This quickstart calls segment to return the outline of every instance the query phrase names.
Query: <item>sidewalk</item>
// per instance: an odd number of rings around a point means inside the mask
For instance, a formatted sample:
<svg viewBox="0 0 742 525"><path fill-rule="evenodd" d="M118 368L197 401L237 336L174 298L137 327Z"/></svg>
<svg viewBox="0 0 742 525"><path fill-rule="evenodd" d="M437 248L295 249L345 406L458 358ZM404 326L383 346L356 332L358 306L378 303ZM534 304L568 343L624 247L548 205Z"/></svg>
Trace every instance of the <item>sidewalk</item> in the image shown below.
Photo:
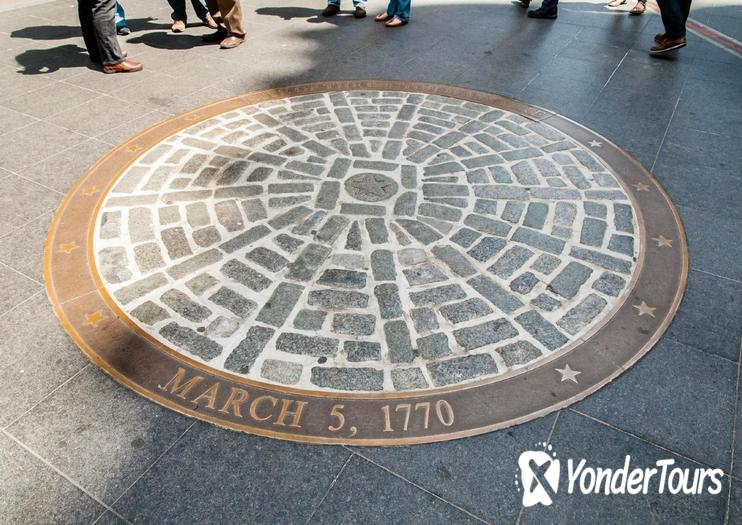
<svg viewBox="0 0 742 525"><path fill-rule="evenodd" d="M606 10L601 3L564 2L557 21L528 20L523 10L505 0L486 3L427 1L414 5L411 24L400 30L387 30L369 19L319 18L320 3L266 5L244 0L248 32L247 43L229 52L199 45L206 28L194 26L181 36L170 33L167 2L126 0L131 35L122 40L131 57L146 64L142 74L108 76L89 68L72 0L59 0L4 13L0 23L0 329L4 335L0 343L0 516L12 523L240 523L581 522L742 523L742 489L739 376L742 353L742 187L741 183L742 59L694 35L676 57L660 61L647 56L654 35L662 31L658 15L632 17ZM685 298L672 326L651 352L621 377L583 401L557 413L502 431L446 443L395 448L364 448L300 445L226 431L162 408L119 385L90 363L61 328L45 296L42 269L43 245L52 215L68 190L99 157L131 135L185 110L257 89L309 81L363 78L402 79L449 84L491 92L536 104L581 123L624 148L656 176L678 207L688 236L691 269ZM724 469L723 492L718 496L560 496L552 506L523 509L514 482L519 454L541 442L551 443L562 457L587 458L595 465L621 466L627 453L641 466L669 457L682 467L710 466ZM690 16L736 39L742 18L739 6L698 4ZM369 5L370 16L384 7L376 0Z"/></svg>

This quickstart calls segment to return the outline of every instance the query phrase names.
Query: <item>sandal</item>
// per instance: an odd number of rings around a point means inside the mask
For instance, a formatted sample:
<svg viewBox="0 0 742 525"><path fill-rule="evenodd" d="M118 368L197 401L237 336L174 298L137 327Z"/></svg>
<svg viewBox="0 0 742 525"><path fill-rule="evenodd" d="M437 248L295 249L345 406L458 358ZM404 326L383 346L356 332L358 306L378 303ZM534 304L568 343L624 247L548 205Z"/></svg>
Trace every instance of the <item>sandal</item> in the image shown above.
<svg viewBox="0 0 742 525"><path fill-rule="evenodd" d="M393 17L389 16L386 12L381 12L374 17L374 20L378 22L385 22L391 19Z"/></svg>
<svg viewBox="0 0 742 525"><path fill-rule="evenodd" d="M646 5L642 2L638 2L634 7L634 8L629 11L629 15L631 16L635 16L640 15L644 13L646 9Z"/></svg>
<svg viewBox="0 0 742 525"><path fill-rule="evenodd" d="M617 7L626 4L628 0L612 0L606 5L609 7Z"/></svg>
<svg viewBox="0 0 742 525"><path fill-rule="evenodd" d="M399 27L403 26L407 24L408 23L395 16L389 20L385 22L385 26L388 27L394 28L395 27Z"/></svg>

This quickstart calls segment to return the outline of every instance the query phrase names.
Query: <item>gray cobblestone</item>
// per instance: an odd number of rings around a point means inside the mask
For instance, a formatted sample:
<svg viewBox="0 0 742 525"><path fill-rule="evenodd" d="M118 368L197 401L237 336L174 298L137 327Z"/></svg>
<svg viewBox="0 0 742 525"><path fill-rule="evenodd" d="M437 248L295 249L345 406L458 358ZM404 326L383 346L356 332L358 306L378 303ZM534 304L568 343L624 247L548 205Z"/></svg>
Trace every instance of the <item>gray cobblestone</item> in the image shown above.
<svg viewBox="0 0 742 525"><path fill-rule="evenodd" d="M193 232L193 240L198 246L203 247L207 247L217 243L221 241L221 236L219 232L215 226L209 226L204 228L197 230Z"/></svg>
<svg viewBox="0 0 742 525"><path fill-rule="evenodd" d="M344 344L344 351L347 357L348 361L352 362L373 361L379 361L381 358L381 346L378 342L362 341L346 341Z"/></svg>
<svg viewBox="0 0 742 525"><path fill-rule="evenodd" d="M633 237L625 235L616 235L612 235L608 244L608 249L621 254L633 257L634 253L634 241Z"/></svg>
<svg viewBox="0 0 742 525"><path fill-rule="evenodd" d="M490 237L486 237L467 252L472 257L481 262L485 262L489 260L499 253L507 244L504 239Z"/></svg>
<svg viewBox="0 0 742 525"><path fill-rule="evenodd" d="M245 337L237 346L228 357L225 363L225 369L244 374L249 372L259 354L261 353L274 333L274 329L260 326L252 326L247 332Z"/></svg>
<svg viewBox="0 0 742 525"><path fill-rule="evenodd" d="M395 265L392 252L388 250L376 250L371 253L371 264L374 280L378 282L383 281L394 281L396 277Z"/></svg>
<svg viewBox="0 0 742 525"><path fill-rule="evenodd" d="M171 289L161 295L160 300L171 309L186 319L193 322L201 322L211 315L211 310L191 300L188 295L178 290Z"/></svg>
<svg viewBox="0 0 742 525"><path fill-rule="evenodd" d="M304 242L303 240L297 239L285 234L279 234L274 240L275 244L285 251L290 253L294 253Z"/></svg>
<svg viewBox="0 0 742 525"><path fill-rule="evenodd" d="M246 258L250 260L272 272L278 272L284 268L288 264L288 260L276 252L264 247L258 247L246 253Z"/></svg>
<svg viewBox="0 0 742 525"><path fill-rule="evenodd" d="M533 255L532 251L521 246L515 245L507 249L505 253L497 259L495 263L488 268L489 271L503 278L507 278L524 265Z"/></svg>
<svg viewBox="0 0 742 525"><path fill-rule="evenodd" d="M393 363L399 363L412 362L414 358L409 332L405 321L399 320L394 321L389 321L384 324L384 330L390 361Z"/></svg>
<svg viewBox="0 0 742 525"><path fill-rule="evenodd" d="M403 390L423 389L428 387L428 384L421 370L417 368L407 368L405 369L392 369L391 374L392 382L396 390Z"/></svg>
<svg viewBox="0 0 742 525"><path fill-rule="evenodd" d="M165 264L162 258L159 245L156 243L147 243L134 247L134 257L137 265L142 273L147 273L161 267Z"/></svg>
<svg viewBox="0 0 742 525"><path fill-rule="evenodd" d="M442 357L451 353L447 336L443 333L435 333L417 339L417 346L419 354L425 359L436 359Z"/></svg>
<svg viewBox="0 0 742 525"><path fill-rule="evenodd" d="M264 219L267 217L266 209L260 200L256 199L250 200L245 200L241 202L244 211L248 221L256 221Z"/></svg>
<svg viewBox="0 0 742 525"><path fill-rule="evenodd" d="M356 271L340 269L326 269L318 280L318 284L335 287L354 289L361 289L366 286L367 276L365 273Z"/></svg>
<svg viewBox="0 0 742 525"><path fill-rule="evenodd" d="M485 354L479 354L468 356L455 358L431 364L427 367L436 387L440 387L465 381L486 375L497 373L497 366L492 356Z"/></svg>
<svg viewBox="0 0 742 525"><path fill-rule="evenodd" d="M339 347L339 342L337 339L317 336L308 336L296 333L284 332L279 335L276 342L276 349L283 352L294 354L306 355L318 357L335 355Z"/></svg>
<svg viewBox="0 0 742 525"><path fill-rule="evenodd" d="M548 205L541 203L529 203L526 214L522 225L532 228L541 229L544 227L549 209Z"/></svg>
<svg viewBox="0 0 742 525"><path fill-rule="evenodd" d="M606 272L605 271L593 284L593 289L597 290L610 296L617 297L626 284L626 280L618 275Z"/></svg>
<svg viewBox="0 0 742 525"><path fill-rule="evenodd" d="M509 314L523 306L523 303L515 296L507 291L491 279L482 275L471 278L467 283L471 286L487 300L502 311Z"/></svg>
<svg viewBox="0 0 742 525"><path fill-rule="evenodd" d="M208 325L205 332L208 337L227 338L236 332L240 325L240 321L234 318L222 316L218 316Z"/></svg>
<svg viewBox="0 0 742 525"><path fill-rule="evenodd" d="M464 248L469 248L480 236L481 238L481 233L471 229L467 228L462 228L450 237L450 240L463 247Z"/></svg>
<svg viewBox="0 0 742 525"><path fill-rule="evenodd" d="M293 262L289 264L286 276L288 279L300 281L308 281L312 279L320 266L329 256L331 252L330 248L317 244L310 244L305 247L297 258Z"/></svg>
<svg viewBox="0 0 742 525"><path fill-rule="evenodd" d="M595 294L590 294L577 305L568 311L556 324L570 334L574 335L589 324L607 305L607 301L601 297Z"/></svg>
<svg viewBox="0 0 742 525"><path fill-rule="evenodd" d="M552 273L561 263L560 259L554 256L546 254L542 254L537 258L531 266L531 268L543 274L548 275Z"/></svg>
<svg viewBox="0 0 742 525"><path fill-rule="evenodd" d="M261 369L261 376L270 381L274 381L281 384L290 385L294 385L299 382L303 368L300 364L281 360L266 359L263 363Z"/></svg>
<svg viewBox="0 0 742 525"><path fill-rule="evenodd" d="M585 261L593 263L605 269L625 274L629 274L631 270L631 263L628 261L607 255L596 251L578 247L572 247L570 251L571 256Z"/></svg>
<svg viewBox="0 0 742 525"><path fill-rule="evenodd" d="M197 296L199 296L209 289L212 288L220 282L209 274L201 274L189 280L185 283L188 288Z"/></svg>
<svg viewBox="0 0 742 525"><path fill-rule="evenodd" d="M508 367L523 365L541 356L541 352L533 345L527 341L518 341L496 349L505 362Z"/></svg>
<svg viewBox="0 0 742 525"><path fill-rule="evenodd" d="M447 302L464 299L466 295L465 291L457 284L450 284L437 287L422 291L410 293L410 299L415 306L423 306L433 304L441 304Z"/></svg>
<svg viewBox="0 0 742 525"><path fill-rule="evenodd" d="M121 211L115 211L113 212L106 212L102 214L101 219L99 233L101 239L117 239L120 237L121 219Z"/></svg>
<svg viewBox="0 0 742 525"><path fill-rule="evenodd" d="M242 230L244 227L243 219L236 201L229 200L216 203L214 207L219 222L227 231L232 232Z"/></svg>
<svg viewBox="0 0 742 525"><path fill-rule="evenodd" d="M217 343L189 328L179 325L173 321L160 329L160 334L166 339L176 346L207 361L221 354L223 347Z"/></svg>
<svg viewBox="0 0 742 525"><path fill-rule="evenodd" d="M270 229L261 224L253 227L225 242L220 245L221 249L228 253L232 253L245 247L261 239L270 233Z"/></svg>
<svg viewBox="0 0 742 525"><path fill-rule="evenodd" d="M125 249L121 247L109 247L99 251L98 255L100 266L100 270L103 277L106 282L116 284L125 282L132 277L132 272L128 267L129 263L127 254Z"/></svg>
<svg viewBox="0 0 742 525"><path fill-rule="evenodd" d="M304 287L296 284L283 282L278 285L268 300L263 306L256 318L257 321L279 328L284 324L296 306L304 290Z"/></svg>
<svg viewBox="0 0 742 525"><path fill-rule="evenodd" d="M528 311L514 318L523 328L548 349L553 351L567 343L568 339L551 324L542 317L538 312L532 311Z"/></svg>
<svg viewBox="0 0 742 525"><path fill-rule="evenodd" d="M246 298L232 290L222 286L218 291L209 297L210 301L230 311L236 315L243 318L247 317L257 306L255 302Z"/></svg>
<svg viewBox="0 0 742 525"><path fill-rule="evenodd" d="M519 276L510 283L510 289L518 293L522 294L526 294L530 292L536 284L538 284L539 280L533 273L529 272L525 272Z"/></svg>
<svg viewBox="0 0 742 525"><path fill-rule="evenodd" d="M221 267L221 272L227 277L255 291L261 291L269 287L272 282L268 278L239 261L235 260L230 260Z"/></svg>
<svg viewBox="0 0 742 525"><path fill-rule="evenodd" d="M614 203L613 207L614 211L614 224L616 229L621 232L632 233L634 232L633 223L633 213L631 208L628 204Z"/></svg>
<svg viewBox="0 0 742 525"><path fill-rule="evenodd" d="M419 286L447 280L447 276L436 266L430 263L425 263L403 270L404 275L411 286Z"/></svg>
<svg viewBox="0 0 742 525"><path fill-rule="evenodd" d="M149 325L153 325L163 320L167 319L169 315L166 310L165 310L151 301L146 301L132 310L130 314L141 322Z"/></svg>
<svg viewBox="0 0 742 525"><path fill-rule="evenodd" d="M565 298L570 299L576 296L582 286L592 274L593 270L586 266L576 262L572 261L549 283L549 289L555 293Z"/></svg>
<svg viewBox="0 0 742 525"><path fill-rule="evenodd" d="M346 217L339 215L334 215L329 217L322 227L320 229L314 237L320 242L333 243L348 225L350 221Z"/></svg>
<svg viewBox="0 0 742 525"><path fill-rule="evenodd" d="M309 293L308 305L316 306L332 310L351 308L367 308L368 304L369 296L364 293L353 291L327 290L314 290Z"/></svg>
<svg viewBox="0 0 742 525"><path fill-rule="evenodd" d="M339 334L358 336L370 335L374 333L376 317L370 314L362 314L342 313L333 315L332 326L332 331Z"/></svg>
<svg viewBox="0 0 742 525"><path fill-rule="evenodd" d="M580 242L586 245L598 247L602 245L607 226L605 222L601 220L592 218L586 218L583 222L581 231Z"/></svg>
<svg viewBox="0 0 742 525"><path fill-rule="evenodd" d="M512 241L520 242L541 250L557 255L561 254L565 246L565 241L542 233L540 232L519 227L516 230L512 237Z"/></svg>
<svg viewBox="0 0 742 525"><path fill-rule="evenodd" d="M159 221L161 225L165 225L175 223L181 221L180 210L178 206L166 206L158 209L158 213ZM120 212L115 212L120 217ZM105 213L104 217L109 214ZM118 235L114 236L118 238Z"/></svg>
<svg viewBox="0 0 742 525"><path fill-rule="evenodd" d="M194 228L205 226L211 224L211 219L206 204L202 202L189 203L185 208L187 220L190 226Z"/></svg>
<svg viewBox="0 0 742 525"><path fill-rule="evenodd" d="M146 208L134 208L129 211L128 221L129 235L132 243L137 243L152 240L154 240L154 235L152 213L150 209Z"/></svg>
<svg viewBox="0 0 742 525"><path fill-rule="evenodd" d="M379 306L379 314L382 319L393 319L399 317L403 314L397 285L392 283L379 284L373 289Z"/></svg>
<svg viewBox="0 0 742 525"><path fill-rule="evenodd" d="M168 282L164 274L158 273L134 282L121 288L114 293L114 297L121 303L125 305L145 295L150 292L166 285Z"/></svg>
<svg viewBox="0 0 742 525"><path fill-rule="evenodd" d="M293 326L298 329L315 331L320 330L327 315L327 312L316 310L309 310L305 309L298 312L294 320Z"/></svg>
<svg viewBox="0 0 742 525"><path fill-rule="evenodd" d="M383 390L383 371L378 370L371 368L331 368L313 367L311 374L311 382L319 387L330 388L338 390L361 391L378 391Z"/></svg>
<svg viewBox="0 0 742 525"><path fill-rule="evenodd" d="M296 223L304 219L311 214L312 210L304 206L298 206L269 220L268 223L273 229L279 230Z"/></svg>

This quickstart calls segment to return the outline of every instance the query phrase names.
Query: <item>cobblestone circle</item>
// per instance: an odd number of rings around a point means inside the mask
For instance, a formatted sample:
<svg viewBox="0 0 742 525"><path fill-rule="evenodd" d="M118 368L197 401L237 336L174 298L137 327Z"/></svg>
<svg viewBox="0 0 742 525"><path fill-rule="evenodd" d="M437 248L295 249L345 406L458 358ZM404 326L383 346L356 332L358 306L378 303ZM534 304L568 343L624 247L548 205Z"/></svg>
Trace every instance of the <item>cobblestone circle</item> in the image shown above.
<svg viewBox="0 0 742 525"><path fill-rule="evenodd" d="M623 299L636 266L640 244L634 207L615 177L591 151L548 125L491 107L440 96L403 92L351 91L294 97L254 105L198 123L160 143L130 166L106 196L96 221L94 247L97 269L112 299L142 329L174 350L214 368L264 382L312 390L378 392L437 388L495 377L538 362L586 337Z"/></svg>

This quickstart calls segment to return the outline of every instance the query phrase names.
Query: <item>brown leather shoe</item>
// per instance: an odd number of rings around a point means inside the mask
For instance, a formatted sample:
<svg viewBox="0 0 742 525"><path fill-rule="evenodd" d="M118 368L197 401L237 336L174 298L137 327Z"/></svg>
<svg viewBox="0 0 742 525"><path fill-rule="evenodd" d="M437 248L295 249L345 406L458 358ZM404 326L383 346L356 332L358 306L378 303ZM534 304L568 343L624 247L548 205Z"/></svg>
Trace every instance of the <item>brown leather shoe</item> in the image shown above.
<svg viewBox="0 0 742 525"><path fill-rule="evenodd" d="M206 15L208 16L202 20L204 26L214 30L218 28L218 25L214 19L210 15Z"/></svg>
<svg viewBox="0 0 742 525"><path fill-rule="evenodd" d="M220 49L232 49L237 47L243 43L246 37L242 36L231 35L226 38L220 43Z"/></svg>
<svg viewBox="0 0 742 525"><path fill-rule="evenodd" d="M174 20L171 26L171 29L173 33L181 33L185 31L186 29L186 25L184 21L180 20Z"/></svg>
<svg viewBox="0 0 742 525"><path fill-rule="evenodd" d="M103 72L107 74L122 73L129 73L141 71L143 68L143 64L135 61L126 60L116 65L103 65Z"/></svg>
<svg viewBox="0 0 742 525"><path fill-rule="evenodd" d="M220 43L228 36L228 32L222 28L220 28L216 31L202 36L202 41L206 43Z"/></svg>
<svg viewBox="0 0 742 525"><path fill-rule="evenodd" d="M365 18L367 14L367 10L362 7L358 6L355 9L353 17L358 19Z"/></svg>
<svg viewBox="0 0 742 525"><path fill-rule="evenodd" d="M655 46L650 49L649 53L654 56L659 55L670 52L670 51L681 48L686 46L686 37L682 37L677 39L669 39L665 38L662 42Z"/></svg>
<svg viewBox="0 0 742 525"><path fill-rule="evenodd" d="M665 33L663 33L655 35L654 40L657 44L661 44L666 38Z"/></svg>
<svg viewBox="0 0 742 525"><path fill-rule="evenodd" d="M328 4L323 10L322 12L322 16L325 17L330 17L334 16L338 14L341 8L337 5L332 4Z"/></svg>

